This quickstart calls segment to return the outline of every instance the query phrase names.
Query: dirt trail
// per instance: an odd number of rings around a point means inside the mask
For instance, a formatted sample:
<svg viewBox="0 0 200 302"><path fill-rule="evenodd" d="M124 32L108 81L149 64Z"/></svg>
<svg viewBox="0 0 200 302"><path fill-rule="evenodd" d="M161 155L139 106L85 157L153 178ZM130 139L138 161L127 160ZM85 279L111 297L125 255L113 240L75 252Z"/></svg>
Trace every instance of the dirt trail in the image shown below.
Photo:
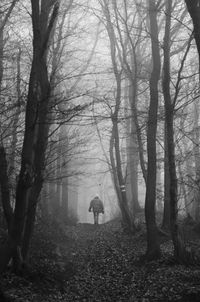
<svg viewBox="0 0 200 302"><path fill-rule="evenodd" d="M200 301L200 269L188 268L181 266L172 266L168 264L165 258L165 251L168 257L172 251L171 242L165 242L162 247L164 252L164 259L146 264L138 261L141 255L145 253L146 243L144 233L140 232L134 236L130 236L123 234L119 221L114 221L107 224L96 226L89 224L80 224L74 227L68 228L65 232L66 236L71 239L71 245L67 247L67 254L64 245L61 248L64 258L69 260L70 265L67 267L72 269L71 277L67 281L65 285L65 290L67 293L67 298L63 301L107 302L112 301L141 302L158 301L156 302L173 301L185 302L188 301Z"/></svg>
<svg viewBox="0 0 200 302"><path fill-rule="evenodd" d="M50 224L46 226L45 232L43 225L36 236L36 241L32 243L34 252L33 256L35 271L34 276L18 277L10 275L4 281L4 288L9 296L14 298L14 302L80 302L163 302L167 301L188 302L193 302L200 301L200 267L187 267L170 263L169 261L172 250L171 242L167 241L162 244L163 257L158 261L147 263L139 261L141 255L145 254L146 246L146 242L144 228L134 236L126 235L122 232L121 224L119 220L114 221L97 226L90 224L79 224L75 226L71 226L63 227L61 232Z"/></svg>

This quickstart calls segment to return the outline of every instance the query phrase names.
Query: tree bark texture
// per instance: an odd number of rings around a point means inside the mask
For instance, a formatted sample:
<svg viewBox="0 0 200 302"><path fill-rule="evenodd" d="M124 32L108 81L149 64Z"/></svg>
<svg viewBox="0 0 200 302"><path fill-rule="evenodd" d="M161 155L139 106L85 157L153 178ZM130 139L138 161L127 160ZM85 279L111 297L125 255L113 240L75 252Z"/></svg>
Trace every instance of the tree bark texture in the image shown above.
<svg viewBox="0 0 200 302"><path fill-rule="evenodd" d="M169 171L169 177L170 185L169 183L170 197L170 226L172 239L174 247L174 256L177 261L182 262L187 262L187 256L184 245L183 241L179 232L178 225L178 209L177 186L177 180L176 171L175 154L174 131L173 121L174 115L174 104L172 101L170 91L170 38L171 18L172 4L172 0L166 0L166 19L164 41L164 59L163 82L163 90L165 105L165 119L166 123L167 143L167 147Z"/></svg>
<svg viewBox="0 0 200 302"><path fill-rule="evenodd" d="M10 230L11 223L13 215L13 211L11 206L10 203L10 192L8 174L8 168L5 149L4 148L2 144L0 147L0 187L2 204L4 213L8 227L8 230Z"/></svg>
<svg viewBox="0 0 200 302"><path fill-rule="evenodd" d="M128 174L130 174L130 181L132 200L131 205L132 203L133 214L138 213L136 212L140 211L140 207L138 199L138 165L139 159L138 146L137 133L137 129L134 117L132 116L128 118L127 126L129 131L129 134L127 146L128 168L127 166ZM134 100L133 99L134 91L134 87L131 85L128 90L129 94L128 96L130 105Z"/></svg>
<svg viewBox="0 0 200 302"><path fill-rule="evenodd" d="M32 211L27 211L31 204L37 203L43 180L43 175L45 163L45 154L48 137L48 120L50 97L50 88L47 67L47 50L51 31L58 13L58 2L53 0L50 4L48 0L31 0L32 10L33 42L33 56L30 76L25 119L25 128L21 159L21 168L18 182L16 190L16 198L14 214L11 229L7 253L9 255L14 256L16 269L20 268L22 263L16 255L21 254L21 250L23 246L24 234L29 237L32 235L26 229L33 229L28 226L35 219L31 219ZM10 258L4 256L0 248L0 258L4 257L4 266L0 261L0 272L2 272ZM32 199L34 195L34 202ZM13 248L15 251L13 255Z"/></svg>
<svg viewBox="0 0 200 302"><path fill-rule="evenodd" d="M199 63L200 61L200 1L198 0L185 0L186 5L189 13L192 19L194 27L194 36L196 43L199 56Z"/></svg>
<svg viewBox="0 0 200 302"><path fill-rule="evenodd" d="M154 259L160 257L161 252L158 237L158 233L155 216L156 190L156 168L157 170L156 161L156 144L157 122L158 98L159 98L158 91L158 84L160 77L160 62L159 43L158 36L157 13L157 9L154 0L149 0L149 9L150 31L151 37L152 59L153 66L150 78L150 100L148 120L147 137L147 154L148 160L147 179L146 188L145 209L145 213L147 232L147 249L146 256L148 260Z"/></svg>
<svg viewBox="0 0 200 302"><path fill-rule="evenodd" d="M200 84L200 1L198 0L185 0L186 5L189 13L193 22L194 31L193 29L194 37L196 42L199 59L199 86ZM199 206L200 207L199 199L200 193L199 195L200 179L199 158L198 159L199 149L199 130L198 123L199 115L197 110L196 112L197 116L195 116L195 121L197 125L196 129L194 129L195 135L195 141L194 152L196 168L196 193L194 197L197 208L197 212L196 213L200 212ZM195 218L199 219L199 216ZM197 108L197 102L196 104L195 102L196 106ZM200 89L199 89L198 93L199 93ZM199 105L198 108L199 110Z"/></svg>
<svg viewBox="0 0 200 302"><path fill-rule="evenodd" d="M10 202L10 190L9 186L8 169L8 160L6 156L6 153L3 142L2 140L0 143L0 191L2 204L4 213L8 227L9 232L10 230L11 223L13 216L13 211ZM1 17L0 26L0 103L1 101L2 84L4 73L4 64L3 60L4 56L4 29L6 25L11 13L14 8L17 1L18 0L13 0L10 5L5 16ZM2 130L2 125L0 123L0 134Z"/></svg>
<svg viewBox="0 0 200 302"><path fill-rule="evenodd" d="M10 203L12 204L14 203L14 199L16 186L16 155L18 136L18 128L21 111L21 59L22 51L19 45L16 61L17 68L16 87L16 92L17 96L16 107L15 111L13 115L13 121L11 127L12 128L11 133L11 144L9 150L10 148L10 155L8 158L8 173L10 188L10 192L11 198Z"/></svg>
<svg viewBox="0 0 200 302"><path fill-rule="evenodd" d="M168 157L168 153L167 134L166 123L165 121L164 146L164 208L162 224L162 228L163 230L170 231L170 181L169 168Z"/></svg>
<svg viewBox="0 0 200 302"><path fill-rule="evenodd" d="M125 231L126 232L131 232L131 233L135 232L135 226L133 222L132 218L130 214L130 210L128 206L128 201L126 196L125 185L122 174L121 173L117 163L116 164L115 155L114 155L117 151L116 152L115 132L116 130L114 124L113 126L110 141L110 147L109 151L110 155L110 160L111 164L114 183L115 189L118 199L119 206L122 216L122 224ZM119 148L118 146L117 149Z"/></svg>

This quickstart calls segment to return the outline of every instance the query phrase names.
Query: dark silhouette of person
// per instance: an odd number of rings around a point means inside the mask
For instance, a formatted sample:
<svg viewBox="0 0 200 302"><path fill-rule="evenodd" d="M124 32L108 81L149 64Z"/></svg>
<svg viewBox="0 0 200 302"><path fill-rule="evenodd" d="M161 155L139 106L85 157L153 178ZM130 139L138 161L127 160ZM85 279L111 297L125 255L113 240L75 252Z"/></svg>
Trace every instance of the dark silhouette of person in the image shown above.
<svg viewBox="0 0 200 302"><path fill-rule="evenodd" d="M99 215L100 213L104 214L104 208L103 203L97 194L94 198L95 199L92 199L90 203L89 210L88 210L89 212L93 211L94 217L94 224L98 225Z"/></svg>

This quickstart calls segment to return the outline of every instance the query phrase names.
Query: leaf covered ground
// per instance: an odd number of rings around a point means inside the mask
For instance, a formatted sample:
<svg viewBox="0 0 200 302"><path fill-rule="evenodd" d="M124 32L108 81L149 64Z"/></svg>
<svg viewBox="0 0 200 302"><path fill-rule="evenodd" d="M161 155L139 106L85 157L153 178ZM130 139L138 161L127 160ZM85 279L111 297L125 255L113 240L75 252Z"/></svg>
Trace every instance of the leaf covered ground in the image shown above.
<svg viewBox="0 0 200 302"><path fill-rule="evenodd" d="M120 222L117 218L116 220L97 226L90 224L81 224L60 228L49 223L37 225L31 249L31 266L23 276L17 276L8 271L1 279L1 287L8 298L7 301L26 302L66 301L73 302L77 301L94 302L112 301L116 302L123 301L129 302L168 301L180 301L184 302L189 301L200 301L200 266L196 265L190 266L177 265L172 260L172 247L170 239L165 239L161 245L163 256L159 261L154 261L146 263L141 260L141 255L145 253L146 247L146 241L144 227L135 235L125 235L122 230Z"/></svg>

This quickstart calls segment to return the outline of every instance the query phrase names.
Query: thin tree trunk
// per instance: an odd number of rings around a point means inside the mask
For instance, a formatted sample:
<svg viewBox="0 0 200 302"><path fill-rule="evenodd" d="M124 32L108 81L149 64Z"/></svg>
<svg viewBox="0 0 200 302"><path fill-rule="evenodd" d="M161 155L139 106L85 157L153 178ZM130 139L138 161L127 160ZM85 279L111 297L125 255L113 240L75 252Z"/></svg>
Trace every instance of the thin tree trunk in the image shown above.
<svg viewBox="0 0 200 302"><path fill-rule="evenodd" d="M163 81L163 91L165 103L165 114L167 137L168 160L169 168L170 192L170 226L172 239L174 247L174 256L177 261L182 262L187 262L187 255L185 250L184 243L180 235L178 227L178 209L177 186L177 181L175 159L175 155L174 132L173 120L174 114L174 105L171 98L170 91L170 38L171 18L172 4L172 0L166 0L166 20L164 40L164 58Z"/></svg>
<svg viewBox="0 0 200 302"><path fill-rule="evenodd" d="M130 36L129 38L131 41L131 49L133 53L132 52L131 59L131 64L133 67L134 71L130 79L130 75L129 74L129 79L131 84L130 91L130 96L129 100L133 117L133 121L135 125L136 135L137 136L138 150L141 168L143 177L146 185L147 179L147 170L144 157L144 150L143 146L141 129L139 124L138 115L137 104L138 84L138 72L137 63L138 65L137 59L137 55L135 47L132 41ZM140 26L142 26L141 23Z"/></svg>
<svg viewBox="0 0 200 302"><path fill-rule="evenodd" d="M117 170L117 165L115 162L114 149L115 151L115 133L114 124L113 126L110 141L110 147L109 149L111 166L112 168L112 172L114 183L115 189L118 199L119 206L122 216L122 224L125 231L126 232L133 232L135 231L135 227L132 220L130 215L130 211L128 207L128 203L126 197L125 185L122 179L119 179L119 175L118 174L119 170ZM126 203L124 201L125 199Z"/></svg>
<svg viewBox="0 0 200 302"><path fill-rule="evenodd" d="M12 2L11 0L10 6L7 11L6 16L5 14L4 18L1 19L0 26L0 31L3 31L5 26L6 26L8 19L9 19L12 12L15 6L18 1L19 0L13 0Z"/></svg>
<svg viewBox="0 0 200 302"><path fill-rule="evenodd" d="M68 207L69 200L68 195L68 180L69 179L65 178L62 183L62 201L61 208L62 214L62 218L64 222L67 222L69 214Z"/></svg>
<svg viewBox="0 0 200 302"><path fill-rule="evenodd" d="M9 165L8 174L10 186L11 198L12 198L10 202L11 202L12 205L14 203L14 199L16 186L16 173L15 169L16 149L18 137L18 133L17 132L18 126L21 110L21 104L20 106L21 100L21 65L21 56L22 52L20 46L19 47L17 57L17 79L16 84L17 100L17 104L13 119L12 127L12 131L11 136L12 134L10 150L10 155L8 161Z"/></svg>
<svg viewBox="0 0 200 302"><path fill-rule="evenodd" d="M124 224L124 228L126 231L135 232L135 228L132 215L130 210L128 206L128 202L125 187L125 182L122 171L122 166L121 162L119 136L117 121L114 118L113 122L114 138L114 144L116 163L116 168L119 185L119 189L118 191L119 197L120 207L123 213L122 215L126 218L123 222Z"/></svg>
<svg viewBox="0 0 200 302"><path fill-rule="evenodd" d="M156 141L157 125L158 95L158 85L160 77L160 62L159 43L158 36L157 13L157 9L154 0L149 0L149 8L150 28L151 38L152 54L153 68L151 73L150 82L150 100L148 121L147 136L147 152L148 162L147 177L146 188L145 209L145 213L147 232L147 247L146 258L149 260L159 258L161 254L158 236L158 232L156 222L155 214L156 192Z"/></svg>
<svg viewBox="0 0 200 302"><path fill-rule="evenodd" d="M103 0L102 6L102 10L106 19L106 27L109 38L110 44L110 48L112 65L116 83L115 107L111 117L112 121L112 132L110 142L110 156L113 173L115 184L115 186L118 198L119 204L121 210L124 227L125 231L134 232L135 228L134 222L130 214L130 209L128 208L128 204L125 187L125 182L122 171L122 167L120 149L119 133L118 124L118 116L120 108L121 102L121 89L122 81L121 77L122 73L121 69L118 66L117 47L117 43L115 33L111 19L108 3L106 0Z"/></svg>
<svg viewBox="0 0 200 302"><path fill-rule="evenodd" d="M140 210L140 207L138 199L138 164L139 160L138 151L137 134L137 130L134 118L132 115L128 120L130 120L129 124L130 132L128 140L129 143L127 153L128 151L128 163L129 167L128 168L130 175L130 181L132 197L132 202L131 202L133 210L133 214L134 214ZM133 89L134 89L131 85L128 90L129 92L129 101L130 105L133 100L133 93L134 95Z"/></svg>
<svg viewBox="0 0 200 302"><path fill-rule="evenodd" d="M6 152L2 141L0 141L0 188L1 200L3 208L5 218L7 223L8 229L10 232L10 228L13 215L13 211L10 202L10 192L8 174L8 164L6 156ZM1 98L1 93L3 77L4 66L3 61L4 49L3 28L5 27L1 26L0 29L0 100ZM1 130L1 123L0 125L0 132Z"/></svg>
<svg viewBox="0 0 200 302"><path fill-rule="evenodd" d="M164 146L164 208L162 224L162 229L166 231L169 231L170 229L170 187L170 179L169 172L168 153L167 136L166 123L165 121Z"/></svg>
<svg viewBox="0 0 200 302"><path fill-rule="evenodd" d="M7 164L6 153L4 148L2 144L0 147L0 188L2 204L4 213L9 231L10 231L11 222L13 217L13 212L12 208L10 204L10 191L9 187L8 170Z"/></svg>
<svg viewBox="0 0 200 302"><path fill-rule="evenodd" d="M194 100L193 109L194 118L193 135L193 151L195 166L195 175L194 196L194 204L195 220L196 222L200 222L200 151L199 147L200 141L199 122L199 108L200 110L199 103L199 99L195 99L197 100Z"/></svg>

